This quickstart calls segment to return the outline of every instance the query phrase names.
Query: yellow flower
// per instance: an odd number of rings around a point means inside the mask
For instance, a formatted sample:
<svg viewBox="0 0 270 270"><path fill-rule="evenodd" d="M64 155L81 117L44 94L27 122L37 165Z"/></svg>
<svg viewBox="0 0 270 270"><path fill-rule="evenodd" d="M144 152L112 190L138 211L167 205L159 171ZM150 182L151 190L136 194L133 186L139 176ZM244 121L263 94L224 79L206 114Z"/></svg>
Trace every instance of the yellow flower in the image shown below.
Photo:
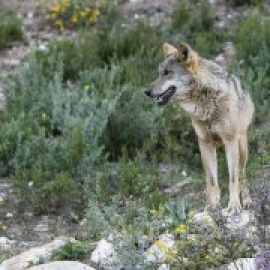
<svg viewBox="0 0 270 270"><path fill-rule="evenodd" d="M99 10L95 10L94 12L94 16L97 17L100 15L100 11Z"/></svg>
<svg viewBox="0 0 270 270"><path fill-rule="evenodd" d="M87 16L87 12L85 11L81 11L80 14L80 16L84 18L85 17Z"/></svg>
<svg viewBox="0 0 270 270"><path fill-rule="evenodd" d="M207 255L203 258L207 261L210 261L211 259L212 258L208 255Z"/></svg>
<svg viewBox="0 0 270 270"><path fill-rule="evenodd" d="M58 4L54 4L56 5L52 6L51 11L57 13L59 13L61 10L61 6Z"/></svg>
<svg viewBox="0 0 270 270"><path fill-rule="evenodd" d="M69 6L70 3L69 0L62 0L62 5L66 7Z"/></svg>
<svg viewBox="0 0 270 270"><path fill-rule="evenodd" d="M6 231L7 227L6 229L6 225L1 225L1 229L4 231Z"/></svg>
<svg viewBox="0 0 270 270"><path fill-rule="evenodd" d="M168 247L163 243L157 240L155 243L162 251L163 249L163 251L168 249Z"/></svg>
<svg viewBox="0 0 270 270"><path fill-rule="evenodd" d="M208 222L212 219L208 216L203 216L203 221Z"/></svg>
<svg viewBox="0 0 270 270"><path fill-rule="evenodd" d="M73 14L71 18L71 22L73 23L77 23L78 21L78 16L75 14Z"/></svg>
<svg viewBox="0 0 270 270"><path fill-rule="evenodd" d="M60 20L56 20L55 23L57 26L62 27L63 26L63 22Z"/></svg>
<svg viewBox="0 0 270 270"><path fill-rule="evenodd" d="M189 211L188 216L191 217L195 215L195 212L193 211Z"/></svg>
<svg viewBox="0 0 270 270"><path fill-rule="evenodd" d="M176 257L177 253L177 249L173 248L169 248L168 252L166 252L165 257L164 255L165 259L174 259Z"/></svg>
<svg viewBox="0 0 270 270"><path fill-rule="evenodd" d="M183 224L181 224L174 230L178 233L185 233L187 230L187 226Z"/></svg>
<svg viewBox="0 0 270 270"><path fill-rule="evenodd" d="M187 222L190 223L194 223L194 219L188 219Z"/></svg>
<svg viewBox="0 0 270 270"><path fill-rule="evenodd" d="M3 197L0 197L0 204L3 203L4 199L3 201Z"/></svg>
<svg viewBox="0 0 270 270"><path fill-rule="evenodd" d="M152 214L156 214L158 212L154 209L151 209L149 212Z"/></svg>

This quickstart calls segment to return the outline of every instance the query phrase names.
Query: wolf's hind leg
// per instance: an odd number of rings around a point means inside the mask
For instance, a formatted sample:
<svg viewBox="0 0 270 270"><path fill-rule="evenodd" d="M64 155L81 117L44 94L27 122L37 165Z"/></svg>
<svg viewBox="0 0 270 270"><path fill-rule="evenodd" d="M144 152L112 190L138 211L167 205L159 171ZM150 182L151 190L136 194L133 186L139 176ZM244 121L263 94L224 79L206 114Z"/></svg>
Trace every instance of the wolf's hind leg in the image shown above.
<svg viewBox="0 0 270 270"><path fill-rule="evenodd" d="M211 143L203 141L199 139L199 148L200 146L201 157L206 177L206 184L207 200L210 207L215 209L220 207L220 190L218 182L217 169L217 159L216 148Z"/></svg>
<svg viewBox="0 0 270 270"><path fill-rule="evenodd" d="M251 207L252 201L250 195L246 177L246 165L248 157L248 148L246 135L245 135L241 137L239 141L239 177L240 183L241 197L244 209L248 209Z"/></svg>

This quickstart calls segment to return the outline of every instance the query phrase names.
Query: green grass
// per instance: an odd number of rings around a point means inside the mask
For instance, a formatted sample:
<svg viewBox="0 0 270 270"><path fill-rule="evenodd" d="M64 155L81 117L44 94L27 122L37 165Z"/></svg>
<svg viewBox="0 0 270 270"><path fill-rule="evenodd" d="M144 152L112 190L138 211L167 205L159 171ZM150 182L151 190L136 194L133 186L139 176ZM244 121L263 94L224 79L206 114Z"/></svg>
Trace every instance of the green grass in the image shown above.
<svg viewBox="0 0 270 270"><path fill-rule="evenodd" d="M10 45L12 42L21 40L23 37L22 23L20 19L14 14L10 14L2 12L0 12L0 37L1 35L0 44L0 49L3 49Z"/></svg>

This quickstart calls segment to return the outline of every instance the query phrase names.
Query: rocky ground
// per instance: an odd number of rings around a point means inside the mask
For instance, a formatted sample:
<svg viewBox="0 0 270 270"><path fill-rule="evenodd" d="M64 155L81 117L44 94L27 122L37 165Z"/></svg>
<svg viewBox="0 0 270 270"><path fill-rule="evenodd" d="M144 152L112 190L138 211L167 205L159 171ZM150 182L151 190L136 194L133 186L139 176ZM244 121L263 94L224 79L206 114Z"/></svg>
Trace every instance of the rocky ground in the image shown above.
<svg viewBox="0 0 270 270"><path fill-rule="evenodd" d="M23 205L18 208L18 202L16 202L16 195L9 179L1 179L0 184L0 195L4 201L0 209L1 220L7 225L6 238L0 238L0 245L7 248L9 256L16 254L30 247L42 244L49 241L56 236L63 235L74 237L78 223L69 222L60 216L46 216L48 215L36 216L30 212L26 212L22 213ZM60 32L49 26L44 18L45 7L53 0L48 1L24 0L10 0L8 1L0 0L0 9L16 11L23 20L24 38L21 42L12 43L6 50L0 52L0 107L3 107L4 103L3 89L4 79L17 69L27 58L32 48L45 49L50 40L57 39L67 36L74 37L76 33L69 31ZM119 7L126 18L128 24L140 18L149 18L150 22L154 24L158 24L164 19L168 19L170 14L173 10L174 5L177 0L129 0L122 3ZM217 23L219 27L224 27L229 24L232 19L238 16L242 16L246 12L246 8L233 8L226 4L226 0L210 0L217 11ZM224 53L218 56L217 60L222 64L226 65L226 61L234 55L233 44L227 43L224 47ZM262 177L270 176L270 166L268 165L262 169Z"/></svg>

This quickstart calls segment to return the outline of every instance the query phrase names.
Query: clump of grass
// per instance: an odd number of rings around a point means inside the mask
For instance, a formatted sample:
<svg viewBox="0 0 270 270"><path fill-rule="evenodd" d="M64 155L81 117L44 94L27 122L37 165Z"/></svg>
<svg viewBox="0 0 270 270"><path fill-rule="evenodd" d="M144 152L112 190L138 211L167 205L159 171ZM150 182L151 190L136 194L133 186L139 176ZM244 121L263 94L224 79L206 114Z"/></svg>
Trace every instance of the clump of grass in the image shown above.
<svg viewBox="0 0 270 270"><path fill-rule="evenodd" d="M57 250L53 252L52 257L51 255L51 260L60 260L77 261L81 261L86 258L87 254L87 250L85 246L80 242L75 240L73 241L69 240L64 246Z"/></svg>
<svg viewBox="0 0 270 270"><path fill-rule="evenodd" d="M23 38L23 34L21 18L20 20L17 15L13 14L3 13L5 12L0 12L0 37L1 35L0 44L0 49L6 48L8 45L15 41L19 41Z"/></svg>

